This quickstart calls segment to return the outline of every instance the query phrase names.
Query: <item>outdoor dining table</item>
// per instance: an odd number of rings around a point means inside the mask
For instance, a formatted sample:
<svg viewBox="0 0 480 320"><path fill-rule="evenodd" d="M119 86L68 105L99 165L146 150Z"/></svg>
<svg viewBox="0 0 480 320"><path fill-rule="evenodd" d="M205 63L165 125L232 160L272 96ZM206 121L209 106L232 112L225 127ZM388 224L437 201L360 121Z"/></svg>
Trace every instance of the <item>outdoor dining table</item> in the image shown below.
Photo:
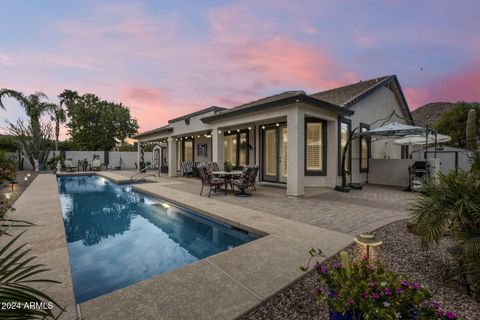
<svg viewBox="0 0 480 320"><path fill-rule="evenodd" d="M228 187L228 182L233 176L237 176L241 175L242 171L243 170L233 170L231 171L213 171L212 174L216 176L223 176L225 180L225 195L227 195Z"/></svg>

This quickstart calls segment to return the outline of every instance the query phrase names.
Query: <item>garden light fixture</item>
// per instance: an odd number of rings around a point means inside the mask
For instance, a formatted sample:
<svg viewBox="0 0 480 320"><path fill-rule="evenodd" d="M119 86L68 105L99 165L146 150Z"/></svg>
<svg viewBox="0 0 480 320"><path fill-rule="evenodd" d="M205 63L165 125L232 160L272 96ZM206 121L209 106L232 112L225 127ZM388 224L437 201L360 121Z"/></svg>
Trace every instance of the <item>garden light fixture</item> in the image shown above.
<svg viewBox="0 0 480 320"><path fill-rule="evenodd" d="M378 247L382 245L383 241L378 239L372 234L360 234L354 238L354 241L359 244L366 246L367 250L367 259L369 259L369 255L370 247Z"/></svg>

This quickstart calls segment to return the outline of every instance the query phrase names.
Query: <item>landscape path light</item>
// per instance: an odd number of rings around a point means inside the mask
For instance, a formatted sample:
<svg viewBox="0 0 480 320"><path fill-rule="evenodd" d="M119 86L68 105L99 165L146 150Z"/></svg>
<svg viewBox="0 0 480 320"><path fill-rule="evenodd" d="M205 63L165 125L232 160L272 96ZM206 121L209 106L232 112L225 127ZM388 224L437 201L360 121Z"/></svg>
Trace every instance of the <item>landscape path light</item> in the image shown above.
<svg viewBox="0 0 480 320"><path fill-rule="evenodd" d="M382 245L383 244L383 240L377 239L373 234L369 234L365 233L367 234L361 234L355 237L354 240L357 243L366 246L367 252L367 259L369 259L370 251L370 247L378 247Z"/></svg>

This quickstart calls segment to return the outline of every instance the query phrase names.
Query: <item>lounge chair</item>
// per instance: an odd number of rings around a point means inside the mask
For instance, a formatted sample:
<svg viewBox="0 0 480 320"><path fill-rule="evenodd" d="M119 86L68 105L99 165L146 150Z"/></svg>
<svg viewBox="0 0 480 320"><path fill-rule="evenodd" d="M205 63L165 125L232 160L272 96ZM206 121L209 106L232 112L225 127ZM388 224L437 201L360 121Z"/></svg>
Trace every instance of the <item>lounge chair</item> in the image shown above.
<svg viewBox="0 0 480 320"><path fill-rule="evenodd" d="M91 167L92 171L101 171L101 161L98 159L94 159L92 162Z"/></svg>
<svg viewBox="0 0 480 320"><path fill-rule="evenodd" d="M78 169L78 167L73 165L72 161L70 160L66 160L65 163L65 167L67 172L72 172L76 170L74 169Z"/></svg>
<svg viewBox="0 0 480 320"><path fill-rule="evenodd" d="M201 164L197 166L197 167L201 181L202 186L201 188L200 195L202 195L204 186L208 186L210 187L208 197L210 197L212 189L213 187L214 192L216 192L218 188L224 184L224 179L219 178L215 177L212 176L212 166L211 164L201 163Z"/></svg>

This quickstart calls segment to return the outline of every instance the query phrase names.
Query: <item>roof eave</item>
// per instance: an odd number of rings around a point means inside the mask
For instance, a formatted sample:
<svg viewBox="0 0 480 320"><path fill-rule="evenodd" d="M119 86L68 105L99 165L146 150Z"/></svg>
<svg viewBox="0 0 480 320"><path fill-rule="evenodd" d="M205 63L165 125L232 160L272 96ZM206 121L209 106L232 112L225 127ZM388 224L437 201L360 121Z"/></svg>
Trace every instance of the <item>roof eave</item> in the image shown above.
<svg viewBox="0 0 480 320"><path fill-rule="evenodd" d="M215 106L213 106L185 115L172 119L168 120L168 122L169 124L175 122L176 122L189 118L200 115L206 113L214 111L214 112L218 112L226 110L226 108Z"/></svg>
<svg viewBox="0 0 480 320"><path fill-rule="evenodd" d="M156 129L148 131L132 136L133 139L138 139L144 137L150 136L151 135L165 133L172 132L173 130L174 129L170 127L168 128Z"/></svg>
<svg viewBox="0 0 480 320"><path fill-rule="evenodd" d="M207 117L201 118L201 122L208 123L217 120L248 113L252 112L259 111L258 107L262 107L261 110L266 110L282 106L288 104L298 102L303 102L311 104L316 106L321 107L326 110L332 112L342 115L349 115L353 114L353 111L327 102L322 100L310 97L307 95L297 95L278 100L257 105L243 109L235 110L229 112L228 109L225 113L221 113Z"/></svg>

